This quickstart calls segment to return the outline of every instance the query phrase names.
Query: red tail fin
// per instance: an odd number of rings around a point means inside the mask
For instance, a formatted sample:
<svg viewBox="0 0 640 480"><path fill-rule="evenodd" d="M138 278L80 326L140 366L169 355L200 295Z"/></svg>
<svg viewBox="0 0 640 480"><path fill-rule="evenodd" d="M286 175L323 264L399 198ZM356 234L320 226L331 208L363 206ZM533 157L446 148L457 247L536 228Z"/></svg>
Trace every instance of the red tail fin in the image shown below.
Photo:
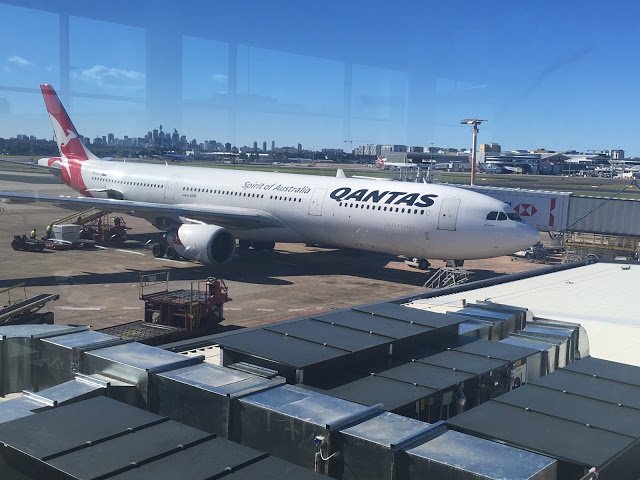
<svg viewBox="0 0 640 480"><path fill-rule="evenodd" d="M98 158L85 147L80 140L77 131L52 86L48 84L41 84L41 89L47 110L49 114L57 144L62 157L79 161Z"/></svg>

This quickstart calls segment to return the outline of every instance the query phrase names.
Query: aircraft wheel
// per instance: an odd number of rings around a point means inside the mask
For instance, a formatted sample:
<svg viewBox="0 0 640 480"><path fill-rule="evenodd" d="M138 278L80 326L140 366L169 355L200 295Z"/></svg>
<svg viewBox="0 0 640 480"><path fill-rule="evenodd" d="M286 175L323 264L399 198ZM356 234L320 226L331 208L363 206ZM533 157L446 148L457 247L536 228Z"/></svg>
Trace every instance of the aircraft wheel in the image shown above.
<svg viewBox="0 0 640 480"><path fill-rule="evenodd" d="M15 240L14 239L11 243L13 250L18 251L19 249L19 243Z"/></svg>
<svg viewBox="0 0 640 480"><path fill-rule="evenodd" d="M166 249L165 245L164 245L160 243L155 243L152 248L152 252L154 257L158 258L162 258L165 254L167 249Z"/></svg>
<svg viewBox="0 0 640 480"><path fill-rule="evenodd" d="M180 257L180 256L172 246L168 246L166 250L166 255L168 259L174 260L178 260Z"/></svg>
<svg viewBox="0 0 640 480"><path fill-rule="evenodd" d="M419 259L417 263L418 263L418 268L421 270L428 270L430 266L430 263L425 259Z"/></svg>
<svg viewBox="0 0 640 480"><path fill-rule="evenodd" d="M597 262L598 260L598 259L597 255L593 254L588 254L585 258L588 264L592 264Z"/></svg>

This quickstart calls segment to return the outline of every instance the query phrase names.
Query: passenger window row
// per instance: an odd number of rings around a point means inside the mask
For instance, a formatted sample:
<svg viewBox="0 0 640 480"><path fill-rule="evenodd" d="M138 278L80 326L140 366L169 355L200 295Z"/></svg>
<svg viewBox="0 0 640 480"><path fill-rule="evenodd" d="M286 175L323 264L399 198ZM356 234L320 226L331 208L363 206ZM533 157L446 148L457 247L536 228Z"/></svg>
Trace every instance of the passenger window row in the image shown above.
<svg viewBox="0 0 640 480"><path fill-rule="evenodd" d="M151 188L157 188L161 189L164 188L164 185L158 184L153 184L140 182L136 182L120 180L114 180L107 177L100 177L92 176L92 180L100 181L104 181L110 183L120 185L139 186Z"/></svg>
<svg viewBox="0 0 640 480"><path fill-rule="evenodd" d="M257 198L264 198L263 194L250 193L244 192L225 191L221 190L203 188L191 187L187 187L186 186L182 187L182 191L189 191L203 193L208 193L224 195L231 196L239 196Z"/></svg>
<svg viewBox="0 0 640 480"><path fill-rule="evenodd" d="M254 198L264 198L264 194L251 193L245 192L224 191L222 190L183 186L181 190L192 192L217 194L231 196L238 196ZM104 181L112 183L135 186L139 186L155 188L163 188L165 185L155 184L151 184L118 180L111 180L105 177L97 177L95 176L91 179L98 181ZM282 196L272 196L269 196L271 200L302 202L301 198L288 197Z"/></svg>
<svg viewBox="0 0 640 480"><path fill-rule="evenodd" d="M390 207L378 205L362 204L346 202L339 202L339 206L344 207L353 208L357 208L369 210L385 211L400 213L404 213L418 215L416 214L425 215L425 209L416 209L396 207Z"/></svg>
<svg viewBox="0 0 640 480"><path fill-rule="evenodd" d="M264 194L261 194L244 192L224 191L222 190L183 186L181 190L185 191L217 194L231 196L238 196L256 198L264 198ZM155 184L151 184L118 180L114 180L104 177L99 177L93 176L91 180L104 181L111 183L135 186L139 186L155 188L163 188L165 185ZM272 196L269 196L271 200L302 202L301 198L278 196Z"/></svg>
<svg viewBox="0 0 640 480"><path fill-rule="evenodd" d="M289 197L277 196L270 196L270 199L274 200L289 201L298 202L302 202L302 199L300 198Z"/></svg>

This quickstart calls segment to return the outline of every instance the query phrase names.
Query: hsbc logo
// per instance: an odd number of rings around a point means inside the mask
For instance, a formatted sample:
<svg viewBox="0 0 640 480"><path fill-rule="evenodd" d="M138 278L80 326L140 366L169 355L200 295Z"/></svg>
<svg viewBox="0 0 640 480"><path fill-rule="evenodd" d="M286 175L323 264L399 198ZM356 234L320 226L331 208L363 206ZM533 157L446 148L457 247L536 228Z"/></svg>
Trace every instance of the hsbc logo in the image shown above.
<svg viewBox="0 0 640 480"><path fill-rule="evenodd" d="M537 210L533 204L522 203L517 205L514 209L519 216L523 217L527 217L534 216L537 212Z"/></svg>

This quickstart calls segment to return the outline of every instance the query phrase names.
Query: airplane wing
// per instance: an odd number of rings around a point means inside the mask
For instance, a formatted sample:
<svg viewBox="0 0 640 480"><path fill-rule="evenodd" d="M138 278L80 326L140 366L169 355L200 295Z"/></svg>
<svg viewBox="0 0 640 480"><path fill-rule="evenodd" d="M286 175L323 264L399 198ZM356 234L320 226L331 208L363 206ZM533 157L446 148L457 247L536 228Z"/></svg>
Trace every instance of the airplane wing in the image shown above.
<svg viewBox="0 0 640 480"><path fill-rule="evenodd" d="M0 157L0 162L9 163L18 165L22 166L35 167L39 167L38 163L34 162L26 162L18 160L11 159L5 158Z"/></svg>
<svg viewBox="0 0 640 480"><path fill-rule="evenodd" d="M28 193L0 191L0 198L22 203L33 202L41 202L69 208L77 207L81 209L98 208L107 211L124 213L151 221L158 218L166 218L177 222L190 221L197 221L221 226L233 230L257 229L271 227L281 227L285 226L280 220L268 213L260 210L240 207L209 205L196 205L184 204L170 205L155 203L125 200L108 199L85 197L75 197Z"/></svg>
<svg viewBox="0 0 640 480"><path fill-rule="evenodd" d="M22 167L38 169L43 170L47 170L55 175L59 175L60 168L59 164L55 164L50 166L45 166L40 164L36 162L25 162L17 160L10 159L4 158L0 158L0 162L8 163L22 166Z"/></svg>

